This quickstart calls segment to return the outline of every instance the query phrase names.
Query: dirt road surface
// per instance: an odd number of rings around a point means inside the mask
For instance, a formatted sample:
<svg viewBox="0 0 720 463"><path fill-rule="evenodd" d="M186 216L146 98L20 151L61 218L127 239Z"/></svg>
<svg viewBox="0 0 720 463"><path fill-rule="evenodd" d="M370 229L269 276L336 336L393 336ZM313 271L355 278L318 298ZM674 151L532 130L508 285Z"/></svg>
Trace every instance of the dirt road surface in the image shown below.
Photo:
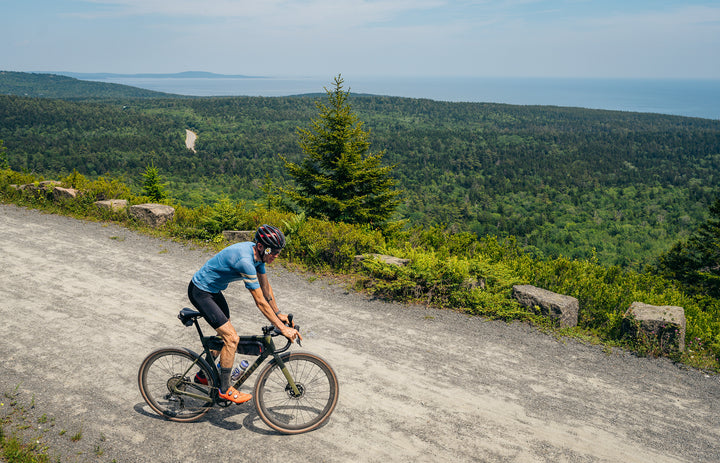
<svg viewBox="0 0 720 463"><path fill-rule="evenodd" d="M186 147L191 151L195 152L195 146L197 138L197 134L194 132L188 129L186 129L186 141L185 139Z"/></svg>
<svg viewBox="0 0 720 463"><path fill-rule="evenodd" d="M182 326L175 315L188 304L185 287L193 274L212 253L141 235L113 225L85 222L0 204L0 390L16 390L54 421L43 439L66 461L164 462L229 461L264 462L720 462L720 384L718 377L679 367L666 360L640 358L542 334L523 324L506 324L446 311L372 301L327 281L274 266L268 272L282 309L295 314L305 333L304 349L325 357L334 367L340 380L340 402L326 426L304 435L284 436L272 432L259 419L251 403L212 411L199 422L184 424L160 420L145 404L137 388L137 370L144 357L154 348L179 345L198 349L194 330ZM238 331L254 332L265 322L245 289L237 284L226 292ZM78 429L83 433L79 443L67 438Z"/></svg>

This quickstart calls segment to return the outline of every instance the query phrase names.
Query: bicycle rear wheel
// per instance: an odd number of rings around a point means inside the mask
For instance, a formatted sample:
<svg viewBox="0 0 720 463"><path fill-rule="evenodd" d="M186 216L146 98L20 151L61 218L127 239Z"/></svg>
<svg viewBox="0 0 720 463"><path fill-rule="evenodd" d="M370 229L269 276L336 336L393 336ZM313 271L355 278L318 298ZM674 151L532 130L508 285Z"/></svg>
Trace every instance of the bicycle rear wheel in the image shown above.
<svg viewBox="0 0 720 463"><path fill-rule="evenodd" d="M300 394L296 395L292 390L286 378L276 362L272 361L259 375L254 391L254 400L257 412L262 420L274 430L287 434L295 434L315 429L324 423L329 417L337 404L339 389L337 378L334 371L327 362L314 354L302 353L288 353L281 357L296 384Z"/></svg>
<svg viewBox="0 0 720 463"><path fill-rule="evenodd" d="M214 384L212 373L208 369L205 363L198 361L197 355L187 350L179 348L163 348L155 351L148 355L141 365L138 375L138 382L141 394L150 407L156 412L165 418L173 421L186 422L197 420L205 414L213 404L210 394ZM194 382L195 376L201 370L208 381L207 385L199 384ZM191 393L202 397L192 397L182 392Z"/></svg>

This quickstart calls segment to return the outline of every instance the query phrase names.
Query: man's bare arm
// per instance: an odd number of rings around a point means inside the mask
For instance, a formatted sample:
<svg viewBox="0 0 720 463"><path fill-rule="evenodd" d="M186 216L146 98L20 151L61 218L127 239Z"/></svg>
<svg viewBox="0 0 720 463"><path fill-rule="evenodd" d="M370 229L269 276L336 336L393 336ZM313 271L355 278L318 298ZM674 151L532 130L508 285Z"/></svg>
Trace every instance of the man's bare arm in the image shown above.
<svg viewBox="0 0 720 463"><path fill-rule="evenodd" d="M279 315L266 299L263 289L259 288L250 291L258 308L269 321L280 330L283 335L289 339L294 340L296 336L302 341L302 336L296 330L285 325L285 324L281 317L287 321L287 317L281 314Z"/></svg>

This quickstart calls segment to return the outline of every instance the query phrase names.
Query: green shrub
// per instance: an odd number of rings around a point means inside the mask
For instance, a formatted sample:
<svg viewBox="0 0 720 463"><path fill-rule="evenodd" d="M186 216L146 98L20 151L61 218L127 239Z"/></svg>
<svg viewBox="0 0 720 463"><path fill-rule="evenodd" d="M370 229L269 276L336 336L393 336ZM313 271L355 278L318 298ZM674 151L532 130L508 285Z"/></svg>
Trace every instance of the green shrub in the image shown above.
<svg viewBox="0 0 720 463"><path fill-rule="evenodd" d="M372 292L384 298L464 310L470 313L505 319L516 318L526 319L532 318L532 314L519 306L510 296L513 285L520 282L513 274L511 268L503 263L494 263L489 257L479 254L471 258L447 254L448 248L439 253L432 250L422 250L408 246L404 250L390 249L388 253L410 260L405 266L387 264L377 259L366 259L362 265L363 269L372 280L367 285Z"/></svg>
<svg viewBox="0 0 720 463"><path fill-rule="evenodd" d="M313 218L307 218L295 224L295 232L289 236L286 254L290 259L301 262L314 269L346 271L350 269L356 255L367 253L376 252L384 247L385 242L381 232L363 226L341 223L335 223Z"/></svg>
<svg viewBox="0 0 720 463"><path fill-rule="evenodd" d="M0 169L0 184L4 187L11 185L20 185L33 183L37 181L41 181L42 177L38 178L33 174L27 173L23 173L19 172L9 169Z"/></svg>

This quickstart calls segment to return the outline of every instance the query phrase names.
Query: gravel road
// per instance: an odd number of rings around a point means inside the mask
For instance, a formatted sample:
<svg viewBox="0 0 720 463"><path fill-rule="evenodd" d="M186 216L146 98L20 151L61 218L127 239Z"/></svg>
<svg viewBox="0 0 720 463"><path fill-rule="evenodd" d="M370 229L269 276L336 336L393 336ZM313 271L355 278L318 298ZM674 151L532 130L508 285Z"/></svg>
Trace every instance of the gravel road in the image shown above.
<svg viewBox="0 0 720 463"><path fill-rule="evenodd" d="M664 359L645 359L568 340L558 340L521 323L507 324L447 311L379 302L347 291L340 285L275 265L268 272L282 310L294 313L306 336L302 349L320 354L334 366L340 380L340 402L326 426L299 436L277 435L263 424L250 403L212 411L197 423L166 422L152 413L139 394L136 376L141 360L154 348L169 346L198 347L195 333L176 320L178 310L187 305L187 281L212 253L171 242L140 235L114 225L81 221L0 204L0 359L0 401L8 402L8 391L17 391L33 413L51 417L40 437L64 461L171 462L219 461L280 462L710 462L720 462L720 382L718 377L680 367ZM245 289L238 284L226 291L234 322L241 332L253 333L265 322ZM2 404L0 414L8 411L8 403ZM69 439L81 432L80 441Z"/></svg>

